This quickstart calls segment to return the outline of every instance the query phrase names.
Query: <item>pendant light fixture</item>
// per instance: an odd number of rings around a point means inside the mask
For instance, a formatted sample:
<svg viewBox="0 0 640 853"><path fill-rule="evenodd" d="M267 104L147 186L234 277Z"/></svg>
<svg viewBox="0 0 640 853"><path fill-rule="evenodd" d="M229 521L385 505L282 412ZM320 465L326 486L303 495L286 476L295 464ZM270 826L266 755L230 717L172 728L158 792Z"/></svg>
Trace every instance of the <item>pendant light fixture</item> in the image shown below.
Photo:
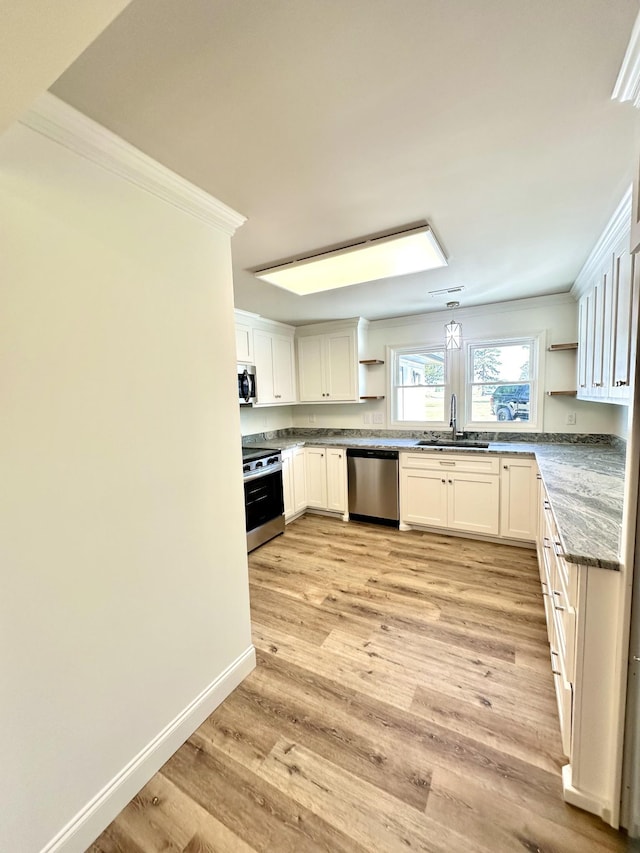
<svg viewBox="0 0 640 853"><path fill-rule="evenodd" d="M460 324L453 319L455 309L459 306L459 302L455 301L447 302L447 308L452 309L452 318L450 322L445 325L445 346L446 350L453 350L461 348L462 329Z"/></svg>

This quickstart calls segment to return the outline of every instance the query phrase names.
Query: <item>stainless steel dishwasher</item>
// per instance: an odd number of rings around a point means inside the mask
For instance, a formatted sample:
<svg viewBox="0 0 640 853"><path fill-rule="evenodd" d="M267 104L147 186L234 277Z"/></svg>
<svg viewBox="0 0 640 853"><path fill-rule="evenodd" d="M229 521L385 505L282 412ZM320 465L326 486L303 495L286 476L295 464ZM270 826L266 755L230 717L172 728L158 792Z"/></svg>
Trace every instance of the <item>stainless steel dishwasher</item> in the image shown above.
<svg viewBox="0 0 640 853"><path fill-rule="evenodd" d="M397 527L399 523L399 500L398 451L354 449L347 449L349 517L353 519L383 524Z"/></svg>

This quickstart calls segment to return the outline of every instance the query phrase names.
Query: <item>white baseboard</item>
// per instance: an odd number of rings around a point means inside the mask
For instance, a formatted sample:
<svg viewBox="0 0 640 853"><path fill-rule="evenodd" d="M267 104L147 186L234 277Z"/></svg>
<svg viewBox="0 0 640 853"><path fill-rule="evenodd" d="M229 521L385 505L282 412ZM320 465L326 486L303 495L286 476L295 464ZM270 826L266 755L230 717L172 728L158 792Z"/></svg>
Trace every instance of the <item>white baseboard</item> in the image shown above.
<svg viewBox="0 0 640 853"><path fill-rule="evenodd" d="M251 645L181 712L100 791L43 849L40 853L83 853L117 815L160 768L215 709L242 681L256 666L255 648Z"/></svg>
<svg viewBox="0 0 640 853"><path fill-rule="evenodd" d="M611 821L611 810L608 805L596 796L582 791L574 787L572 783L572 769L570 764L562 767L563 798L568 803L598 816L605 822L617 828Z"/></svg>

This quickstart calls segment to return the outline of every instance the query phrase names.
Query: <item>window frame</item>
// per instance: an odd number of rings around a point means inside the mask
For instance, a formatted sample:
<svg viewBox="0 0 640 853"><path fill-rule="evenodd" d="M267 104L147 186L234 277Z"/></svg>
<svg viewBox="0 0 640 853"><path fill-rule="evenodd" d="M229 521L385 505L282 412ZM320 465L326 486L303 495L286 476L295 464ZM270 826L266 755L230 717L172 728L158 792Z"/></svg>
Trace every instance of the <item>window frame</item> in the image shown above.
<svg viewBox="0 0 640 853"><path fill-rule="evenodd" d="M464 385L464 430L472 432L490 431L495 432L542 432L544 386L543 382L544 372L545 332L501 338L481 338L464 341L464 359L462 367L462 378ZM530 378L526 380L505 380L487 384L504 385L521 384L530 386L529 405L529 420L523 421L518 419L511 421L502 421L492 420L488 421L472 420L472 394L473 386L482 384L473 381L473 366L472 361L474 349L499 347L531 344Z"/></svg>
<svg viewBox="0 0 640 853"><path fill-rule="evenodd" d="M440 431L449 427L449 423L446 419L447 401L450 397L453 390L452 383L452 374L451 353L445 349L444 342L434 343L424 343L411 345L387 346L387 359L389 366L389 393L388 422L392 428L411 430L429 430ZM398 362L400 357L412 354L427 354L436 352L444 352L444 381L443 386L415 385L410 387L444 387L443 421L418 421L398 420L397 416L398 408L398 396L397 391L399 387L409 387L399 385L396 380L398 376Z"/></svg>

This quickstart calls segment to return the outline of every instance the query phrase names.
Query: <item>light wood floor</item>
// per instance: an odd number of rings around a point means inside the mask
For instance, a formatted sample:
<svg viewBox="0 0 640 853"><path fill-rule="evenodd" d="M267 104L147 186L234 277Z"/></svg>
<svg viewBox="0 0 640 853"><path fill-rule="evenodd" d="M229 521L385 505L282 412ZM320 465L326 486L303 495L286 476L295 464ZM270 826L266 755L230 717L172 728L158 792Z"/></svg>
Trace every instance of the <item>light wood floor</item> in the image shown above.
<svg viewBox="0 0 640 853"><path fill-rule="evenodd" d="M285 534L249 555L254 638L259 666L180 749L90 848L91 853L177 852L362 853L394 851L583 853L624 850L623 839L598 819L563 803L559 768L563 765L535 551L307 516L288 526Z"/></svg>

